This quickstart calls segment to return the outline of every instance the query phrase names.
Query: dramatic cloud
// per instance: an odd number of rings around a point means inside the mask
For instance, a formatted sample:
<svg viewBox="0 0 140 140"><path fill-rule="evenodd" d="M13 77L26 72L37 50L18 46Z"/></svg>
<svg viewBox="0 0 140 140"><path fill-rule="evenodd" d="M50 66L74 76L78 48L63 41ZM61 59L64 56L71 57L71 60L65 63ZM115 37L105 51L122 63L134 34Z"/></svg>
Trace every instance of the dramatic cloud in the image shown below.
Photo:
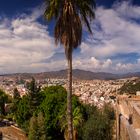
<svg viewBox="0 0 140 140"><path fill-rule="evenodd" d="M110 59L104 60L102 61L94 57L91 57L91 58L83 60L79 59L78 61L78 59L73 62L73 66L74 68L87 70L94 71L99 71L97 72L102 71L106 71L106 72L111 68L112 62Z"/></svg>
<svg viewBox="0 0 140 140"><path fill-rule="evenodd" d="M120 72L122 72L122 68L125 72L127 71L131 71L140 70L140 66L138 69L137 65L138 61L137 63L134 57L130 58L135 62L131 64L124 61L128 58L123 58L123 60L121 60L117 58L115 60L115 56L120 55L135 54L140 57L140 38L139 40L140 34L140 7L136 6L132 6L130 2L126 2L118 3L114 4L113 8L111 9L106 9L102 7L98 7L96 14L96 20L93 25L92 23L92 28L94 33L93 37L91 36L88 37L85 42L82 43L81 48L81 56L86 56L88 53L88 57L92 57L93 56L99 59L114 59L112 63L112 67L117 67L113 70ZM123 65L122 62L126 62ZM134 68L137 67L137 69Z"/></svg>
<svg viewBox="0 0 140 140"><path fill-rule="evenodd" d="M80 47L81 48L74 52L74 56L73 67L76 68L94 71L102 71L118 73L121 72L125 72L140 71L140 10L140 6L134 6L129 2L125 1L121 3L115 3L112 8L108 9L102 7L98 7L96 13L96 20L91 25L93 32L93 36L85 35ZM64 51L63 47L56 48L55 46L53 37L49 33L50 30L47 25L43 25L40 19L43 13L42 8L37 7L31 11L28 11L28 14L24 13L11 19L7 17L2 16L0 19L0 73L26 72L37 72L54 70L65 69L67 65L66 60L64 55Z"/></svg>
<svg viewBox="0 0 140 140"><path fill-rule="evenodd" d="M22 15L19 17L11 20L6 19L6 18L1 20L0 29L0 54L1 58L0 61L0 73L22 72L36 72L41 71L46 69L40 69L43 67L40 67L39 63L50 58L54 55L56 49L54 44L53 39L49 34L47 30L47 26L40 24L37 20L40 16L42 12L38 9L34 9L34 10L31 15L25 15L27 14ZM45 64L44 63L44 68L46 68Z"/></svg>

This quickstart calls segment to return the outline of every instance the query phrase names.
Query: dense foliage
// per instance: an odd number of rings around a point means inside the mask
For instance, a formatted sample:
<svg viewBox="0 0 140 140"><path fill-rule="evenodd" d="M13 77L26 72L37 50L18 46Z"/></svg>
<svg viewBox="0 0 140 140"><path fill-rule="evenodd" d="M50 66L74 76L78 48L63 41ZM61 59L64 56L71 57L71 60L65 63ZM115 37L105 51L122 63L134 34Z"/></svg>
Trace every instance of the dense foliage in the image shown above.
<svg viewBox="0 0 140 140"><path fill-rule="evenodd" d="M29 131L28 130L29 121L32 116L30 105L30 101L28 97L29 96L24 96L23 98L19 100L19 103L18 101L16 105L17 107L17 108L14 113L14 118L19 126L25 130L25 131Z"/></svg>
<svg viewBox="0 0 140 140"><path fill-rule="evenodd" d="M29 129L29 137L28 135L29 140L46 140L46 132L45 123L45 119L42 112L40 112L37 117L36 117L34 114L30 120Z"/></svg>
<svg viewBox="0 0 140 140"><path fill-rule="evenodd" d="M140 79L136 79L136 80L129 81L129 80L125 83L124 84L119 90L120 94L126 93L129 94L136 94L137 91L140 91Z"/></svg>
<svg viewBox="0 0 140 140"><path fill-rule="evenodd" d="M61 114L65 112L66 104L66 91L63 87L59 86L53 87L55 86L52 86L47 88L42 91L43 94L44 92L45 97L43 101L40 105L39 111L40 110L44 113L45 119L46 130L48 134L48 139L58 139L62 140L63 139L63 135L60 131L59 120L60 113Z"/></svg>
<svg viewBox="0 0 140 140"><path fill-rule="evenodd" d="M34 79L33 79L29 85L29 93L21 98L19 97L17 89L14 89L14 97L12 103L11 110L8 115L10 114L11 115L13 120L17 122L17 123L28 135L29 140L63 140L67 140L68 136L68 127L66 111L66 99L67 93L65 89L61 86L52 86L42 89L41 89L37 85ZM114 113L112 109L107 105L101 110L98 109L94 106L85 105L81 104L76 96L72 96L73 118L73 132L74 140L103 140L101 139L107 140L111 140L112 136L112 129L114 117Z"/></svg>
<svg viewBox="0 0 140 140"><path fill-rule="evenodd" d="M8 97L3 90L0 89L0 114L5 115L5 105L8 101Z"/></svg>
<svg viewBox="0 0 140 140"><path fill-rule="evenodd" d="M18 97L18 93L17 89L14 89L14 94L16 98L13 98L13 105L11 109L13 110L13 118L18 124L18 125L26 131L28 132L29 124L30 119L36 111L42 100L43 100L40 93L40 87L38 87L36 83L34 77L30 83L28 83L28 93L27 95L22 97L23 98Z"/></svg>
<svg viewBox="0 0 140 140"><path fill-rule="evenodd" d="M82 126L82 127L79 128L79 140L111 140L112 138L112 129L114 122L114 112L112 108L110 106L106 105L103 109L104 110L98 110L96 107L92 106L87 106L89 105L85 106L85 120Z"/></svg>

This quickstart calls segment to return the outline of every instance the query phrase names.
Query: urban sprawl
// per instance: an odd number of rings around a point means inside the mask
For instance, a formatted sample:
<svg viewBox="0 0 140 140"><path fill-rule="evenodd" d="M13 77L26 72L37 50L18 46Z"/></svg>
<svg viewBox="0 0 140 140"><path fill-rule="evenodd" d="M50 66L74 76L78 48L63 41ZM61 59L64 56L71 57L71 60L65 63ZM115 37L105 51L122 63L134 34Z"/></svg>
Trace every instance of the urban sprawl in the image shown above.
<svg viewBox="0 0 140 140"><path fill-rule="evenodd" d="M86 104L90 104L93 105L93 104L99 108L103 108L101 107L106 103L110 103L114 105L116 100L116 98L118 91L120 88L128 79L120 79L118 80L74 80L73 83L73 94L79 97L80 101ZM26 86L26 83L31 81L31 79L24 79L24 82L20 82L23 81L20 77L14 78L1 77L0 80L0 88L4 90L6 93L7 94L13 96L13 92L15 88L17 88L19 92L21 97L27 94L28 94L28 90ZM61 85L66 88L66 84L67 80L65 79L53 79L48 78L41 80L36 79L37 84L43 88L49 86ZM129 78L129 79L130 80L135 78Z"/></svg>

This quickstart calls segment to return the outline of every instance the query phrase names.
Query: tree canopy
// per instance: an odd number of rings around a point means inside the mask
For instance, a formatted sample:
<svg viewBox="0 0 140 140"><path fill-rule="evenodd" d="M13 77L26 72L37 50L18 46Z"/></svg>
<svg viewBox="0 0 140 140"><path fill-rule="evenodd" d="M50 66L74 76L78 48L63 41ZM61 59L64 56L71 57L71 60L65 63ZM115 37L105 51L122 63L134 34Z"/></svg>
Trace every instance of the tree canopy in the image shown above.
<svg viewBox="0 0 140 140"><path fill-rule="evenodd" d="M8 99L8 97L3 90L0 89L0 113L3 115L5 115L5 104L7 103Z"/></svg>
<svg viewBox="0 0 140 140"><path fill-rule="evenodd" d="M67 94L66 89L61 86L50 86L38 92L37 94L38 99L37 98L38 103L33 105L31 110L30 104L31 106L31 101L29 95L24 96L17 101L15 110L12 113L14 114L14 118L15 120L21 128L25 130L28 135L30 140L62 140L67 139L68 131L67 127L68 129L66 110L66 98ZM101 139L110 140L112 137L112 129L114 117L114 113L112 109L110 106L106 106L101 110L100 110L94 106L85 105L81 104L77 97L73 95L72 99L73 113L73 130L74 140L103 140ZM2 92L0 92L0 96L1 95L5 94ZM33 108L34 112L31 112ZM36 94L33 94L33 96L36 95Z"/></svg>

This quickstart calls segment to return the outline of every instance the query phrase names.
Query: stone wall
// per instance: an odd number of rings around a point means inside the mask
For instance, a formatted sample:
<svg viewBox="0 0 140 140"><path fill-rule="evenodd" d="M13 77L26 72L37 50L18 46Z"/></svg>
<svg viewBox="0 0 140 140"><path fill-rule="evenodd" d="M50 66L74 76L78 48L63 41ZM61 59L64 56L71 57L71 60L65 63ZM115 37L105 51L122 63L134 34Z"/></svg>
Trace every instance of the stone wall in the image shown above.
<svg viewBox="0 0 140 140"><path fill-rule="evenodd" d="M140 128L140 114L139 114L136 106L134 106L133 109L133 118L132 116L133 120L133 124L134 128ZM140 110L140 109L139 108L139 110Z"/></svg>
<svg viewBox="0 0 140 140"><path fill-rule="evenodd" d="M126 99L122 99L118 101L116 105L116 114L117 130L117 140L140 140L140 105L139 107L140 103L140 100ZM138 129L138 131L135 130Z"/></svg>

